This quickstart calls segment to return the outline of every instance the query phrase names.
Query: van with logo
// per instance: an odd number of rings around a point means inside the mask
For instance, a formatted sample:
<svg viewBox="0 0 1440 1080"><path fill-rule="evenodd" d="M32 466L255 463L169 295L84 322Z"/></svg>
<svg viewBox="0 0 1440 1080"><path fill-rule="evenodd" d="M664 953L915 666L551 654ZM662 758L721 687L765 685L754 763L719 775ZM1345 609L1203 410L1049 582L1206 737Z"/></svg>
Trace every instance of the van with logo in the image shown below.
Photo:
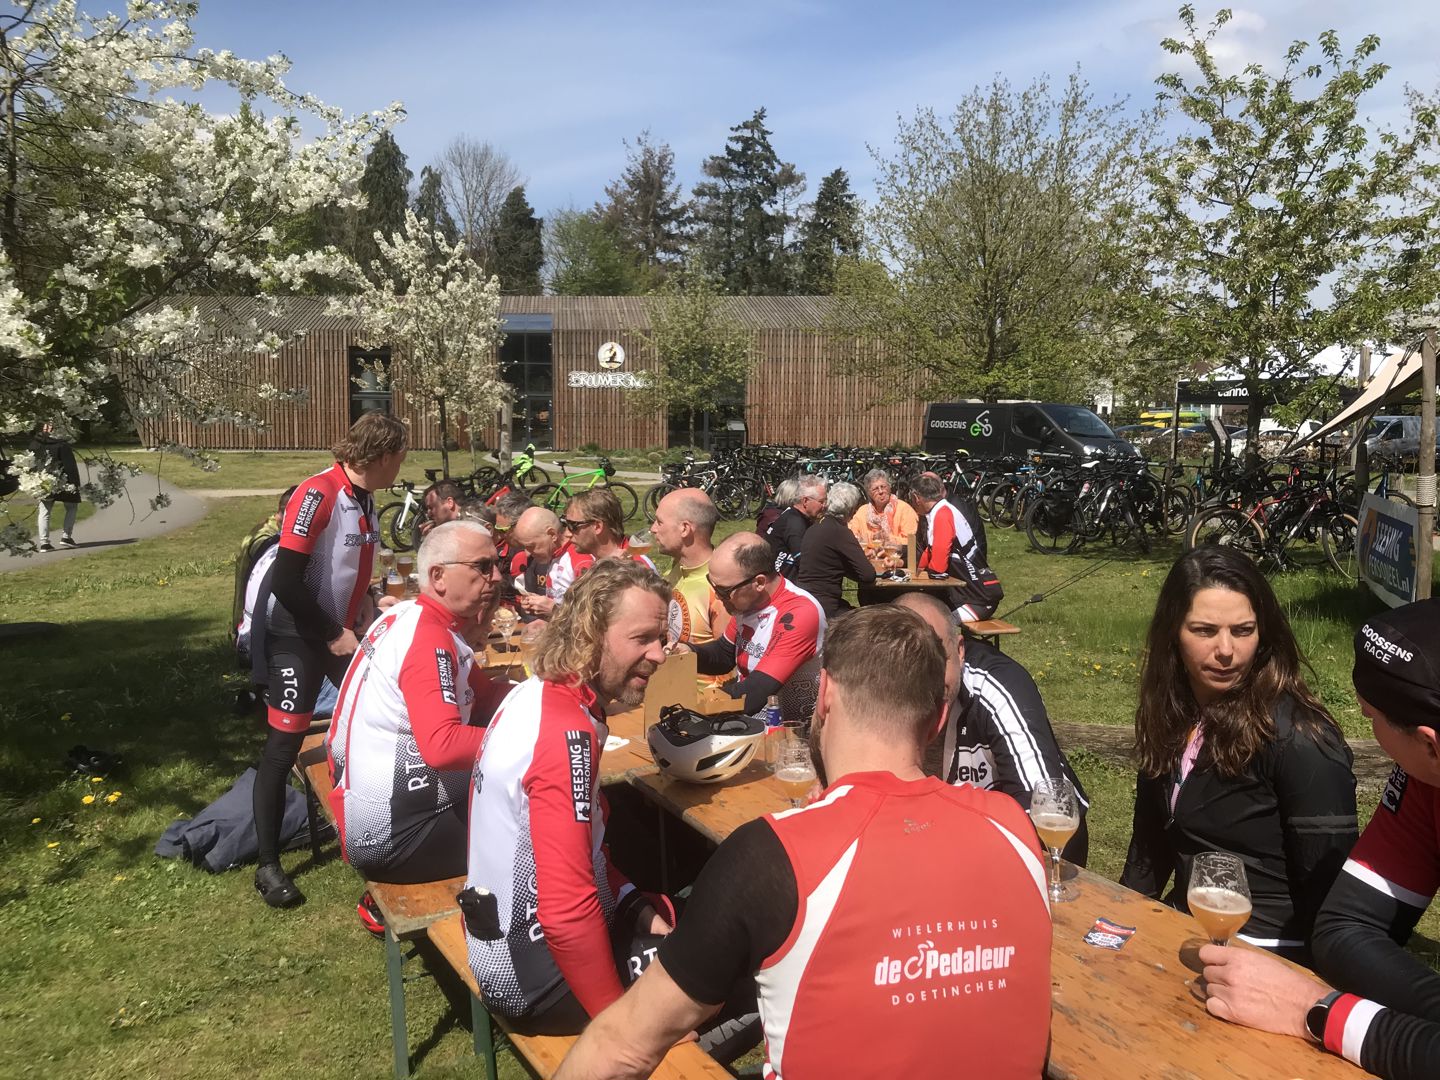
<svg viewBox="0 0 1440 1080"><path fill-rule="evenodd" d="M1039 402L961 403L934 403L927 406L921 447L928 452L942 453L961 449L973 456L1025 455L1034 452L1060 452L1082 457L1110 454L1133 457L1138 453L1130 443L1120 437L1091 409L1078 405Z"/></svg>

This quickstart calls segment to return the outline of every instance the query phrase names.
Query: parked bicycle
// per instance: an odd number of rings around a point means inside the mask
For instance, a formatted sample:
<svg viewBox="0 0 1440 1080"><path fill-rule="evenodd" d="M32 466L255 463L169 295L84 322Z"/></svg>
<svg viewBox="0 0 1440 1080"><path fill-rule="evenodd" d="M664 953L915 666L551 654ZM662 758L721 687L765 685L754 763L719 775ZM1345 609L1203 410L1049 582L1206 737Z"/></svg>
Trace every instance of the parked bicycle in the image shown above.
<svg viewBox="0 0 1440 1080"><path fill-rule="evenodd" d="M535 504L550 509L558 515L573 496L598 487L607 488L618 499L625 520L634 516L639 507L639 498L634 489L624 482L613 479L615 470L608 457L601 457L596 468L572 474L568 473L567 460L557 460L553 463L561 468L562 478L554 483L543 483L529 492Z"/></svg>

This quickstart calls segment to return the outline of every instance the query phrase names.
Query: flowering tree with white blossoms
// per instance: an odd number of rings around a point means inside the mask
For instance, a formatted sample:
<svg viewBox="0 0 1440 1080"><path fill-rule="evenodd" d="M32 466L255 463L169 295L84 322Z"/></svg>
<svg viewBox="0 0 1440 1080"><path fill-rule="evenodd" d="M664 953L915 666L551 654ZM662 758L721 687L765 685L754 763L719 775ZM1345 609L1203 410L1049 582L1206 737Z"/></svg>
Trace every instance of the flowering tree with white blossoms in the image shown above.
<svg viewBox="0 0 1440 1080"><path fill-rule="evenodd" d="M393 355L393 377L409 394L427 398L441 426L441 448L445 475L449 474L446 427L449 416L462 416L471 429L488 422L511 391L497 367L500 339L500 280L486 274L468 254L464 242L449 243L408 209L403 230L388 238L377 231L378 258L370 266L374 281L354 296L335 300L336 309L355 318L372 347L389 346ZM377 366L370 369L383 380L388 374Z"/></svg>
<svg viewBox="0 0 1440 1080"><path fill-rule="evenodd" d="M399 105L353 118L283 84L290 63L281 55L254 62L196 46L190 24L198 5L172 0L131 0L123 14L91 15L71 0L19 0L0 20L0 434L23 432L44 419L64 424L96 417L107 393L121 384L137 420L164 412L203 424L260 425L258 401L299 396L303 389L260 386L223 356L273 350L283 343L251 318L202 317L183 298L194 294L242 293L275 301L320 282L356 283L359 269L334 247L311 251L297 226L318 207L359 205L358 183L368 145L399 118ZM234 114L211 113L193 102L194 94L212 86L227 86L243 103ZM103 503L123 489L124 469L105 469L85 494ZM20 456L22 491L42 491L31 460ZM13 525L0 535L0 545L14 550L24 537Z"/></svg>

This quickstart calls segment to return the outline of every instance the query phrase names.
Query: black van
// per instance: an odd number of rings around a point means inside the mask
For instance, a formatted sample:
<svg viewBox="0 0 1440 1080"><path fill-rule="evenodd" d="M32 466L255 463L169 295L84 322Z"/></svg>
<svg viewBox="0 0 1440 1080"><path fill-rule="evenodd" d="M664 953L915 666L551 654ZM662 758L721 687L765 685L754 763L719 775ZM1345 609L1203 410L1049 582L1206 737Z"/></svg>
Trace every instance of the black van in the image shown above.
<svg viewBox="0 0 1440 1080"><path fill-rule="evenodd" d="M1129 442L1116 436L1109 426L1087 407L1067 404L1032 402L976 403L933 403L927 407L922 446L928 452L946 452L960 448L976 456L1021 455L1034 451L1067 452L1081 457L1107 453L1136 456L1137 452Z"/></svg>

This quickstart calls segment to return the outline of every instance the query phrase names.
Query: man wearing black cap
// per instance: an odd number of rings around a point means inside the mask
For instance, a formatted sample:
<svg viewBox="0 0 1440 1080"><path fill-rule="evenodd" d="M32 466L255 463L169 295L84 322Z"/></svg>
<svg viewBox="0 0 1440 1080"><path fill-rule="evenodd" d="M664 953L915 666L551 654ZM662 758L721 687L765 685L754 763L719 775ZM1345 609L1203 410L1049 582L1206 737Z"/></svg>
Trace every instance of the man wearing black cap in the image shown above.
<svg viewBox="0 0 1440 1080"><path fill-rule="evenodd" d="M1314 925L1312 948L1317 970L1340 989L1336 990L1257 951L1207 946L1201 949L1211 1013L1224 1019L1269 1031L1306 1037L1386 1080L1433 1080L1440 1075L1440 976L1403 947L1440 888L1440 599L1429 599L1371 618L1356 635L1353 680L1363 715L1371 720L1378 744L1397 764L1383 791L1380 804L1323 905Z"/></svg>

